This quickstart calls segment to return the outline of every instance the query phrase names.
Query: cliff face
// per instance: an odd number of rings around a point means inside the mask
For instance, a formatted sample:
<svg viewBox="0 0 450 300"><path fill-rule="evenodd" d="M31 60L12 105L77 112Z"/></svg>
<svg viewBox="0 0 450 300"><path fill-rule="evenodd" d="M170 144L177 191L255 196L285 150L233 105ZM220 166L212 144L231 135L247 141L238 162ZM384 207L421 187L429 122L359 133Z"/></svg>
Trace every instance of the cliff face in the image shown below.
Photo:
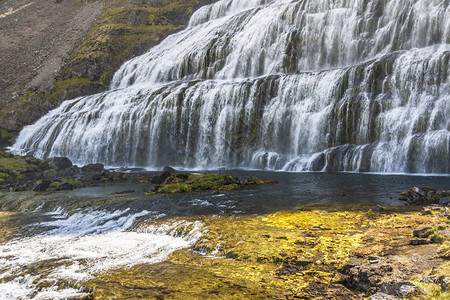
<svg viewBox="0 0 450 300"><path fill-rule="evenodd" d="M200 6L215 1L211 0L112 0L108 1L64 0L43 0L37 1L19 0L0 1L0 85L0 144L4 145L11 142L6 133L16 133L24 126L32 123L44 114L57 106L64 100L105 90L108 86L113 73L127 60L146 51L168 35L184 28L193 12Z"/></svg>

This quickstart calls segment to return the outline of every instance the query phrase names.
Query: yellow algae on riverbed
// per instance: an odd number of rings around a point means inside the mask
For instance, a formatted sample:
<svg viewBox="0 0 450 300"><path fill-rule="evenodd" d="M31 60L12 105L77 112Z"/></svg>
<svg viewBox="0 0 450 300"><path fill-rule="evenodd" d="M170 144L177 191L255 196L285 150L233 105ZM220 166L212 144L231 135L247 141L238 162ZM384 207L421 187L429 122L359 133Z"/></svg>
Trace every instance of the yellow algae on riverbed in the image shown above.
<svg viewBox="0 0 450 300"><path fill-rule="evenodd" d="M11 217L12 217L18 213L12 212L4 212L0 211L0 243L2 243L9 239L15 231L13 226L10 225Z"/></svg>
<svg viewBox="0 0 450 300"><path fill-rule="evenodd" d="M434 244L419 246L410 245L413 230L422 225L435 225L446 226L446 216L438 209L428 213L419 208L389 208L381 212L376 212L369 209L330 211L305 208L299 211L285 211L267 215L204 216L166 219L140 224L139 228L172 224L185 220L202 222L203 234L191 248L175 251L163 262L151 265L141 265L107 272L86 283L86 287L95 291L92 295L100 299L114 297L118 298L181 299L284 299L288 298L321 299L359 299L363 296L368 296L372 293L346 285L346 263L351 259L360 259L362 267L386 269L378 277L376 283L400 280L414 280L413 276L423 276L422 271L433 268L447 270L442 252L444 245ZM420 299L442 299L448 295L436 284L431 288L425 290ZM179 233L187 228L182 227Z"/></svg>

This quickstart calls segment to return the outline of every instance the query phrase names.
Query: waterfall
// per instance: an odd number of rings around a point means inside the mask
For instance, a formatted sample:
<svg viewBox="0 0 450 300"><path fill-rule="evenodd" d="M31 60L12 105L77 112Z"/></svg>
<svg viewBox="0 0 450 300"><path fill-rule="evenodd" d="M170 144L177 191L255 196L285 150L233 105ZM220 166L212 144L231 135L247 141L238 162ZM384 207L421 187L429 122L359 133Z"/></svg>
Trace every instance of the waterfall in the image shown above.
<svg viewBox="0 0 450 300"><path fill-rule="evenodd" d="M126 62L115 74L108 92L66 101L34 124L23 129L11 150L16 153L32 152L36 157L67 156L77 163L100 162L109 165L131 165L157 168L166 165L188 168L253 168L294 171L345 171L407 173L450 173L450 88L449 84L450 32L450 6L447 0L246 0L222 0L197 10L186 29L169 37L143 55Z"/></svg>

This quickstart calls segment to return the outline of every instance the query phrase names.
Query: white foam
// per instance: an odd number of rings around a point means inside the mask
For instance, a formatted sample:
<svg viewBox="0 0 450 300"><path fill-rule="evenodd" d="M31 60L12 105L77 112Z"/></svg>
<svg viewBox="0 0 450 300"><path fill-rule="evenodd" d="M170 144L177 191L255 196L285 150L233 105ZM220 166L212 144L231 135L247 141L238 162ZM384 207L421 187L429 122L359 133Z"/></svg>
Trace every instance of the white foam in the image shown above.
<svg viewBox="0 0 450 300"><path fill-rule="evenodd" d="M36 299L56 299L77 296L83 293L75 288L60 290L56 286L36 291L36 282L42 280L66 280L81 282L91 278L97 273L120 267L128 267L136 264L160 262L175 250L191 246L201 234L201 227L199 223L180 223L164 226L150 226L142 228L138 231L128 231L134 224L137 219L144 216L154 218L163 216L146 211L132 213L128 210L111 212L103 211L89 211L79 212L65 219L58 219L36 225L56 228L37 236L13 240L0 246L0 281L5 280L0 286L0 299L24 299L29 298L31 294L37 292ZM51 260L52 267L47 268L48 275L30 276L23 276L23 270L36 263L41 263L45 267L45 262ZM10 281L6 280L9 276L16 277ZM180 224L182 229L177 229Z"/></svg>

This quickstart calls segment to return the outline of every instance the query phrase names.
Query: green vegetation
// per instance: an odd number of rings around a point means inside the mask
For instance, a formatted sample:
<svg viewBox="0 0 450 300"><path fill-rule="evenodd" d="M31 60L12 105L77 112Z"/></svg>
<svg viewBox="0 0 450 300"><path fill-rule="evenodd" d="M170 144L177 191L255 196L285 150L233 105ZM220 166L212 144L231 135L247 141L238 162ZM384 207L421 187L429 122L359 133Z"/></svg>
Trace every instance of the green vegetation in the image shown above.
<svg viewBox="0 0 450 300"><path fill-rule="evenodd" d="M240 178L228 175L206 174L197 174L175 173L165 180L163 184L159 186L157 191L148 193L148 194L163 193L179 193L202 190L206 190L227 191L236 189L243 185L251 185L268 183L272 183L275 181L269 181L265 182L255 177L248 177Z"/></svg>
<svg viewBox="0 0 450 300"><path fill-rule="evenodd" d="M56 88L55 95L59 95L68 89L61 83L75 78L76 90L84 90L83 86L98 91L107 89L113 74L123 63L136 55L141 54L160 42L165 37L184 28L195 8L207 1L196 0L182 1L175 1L171 0L159 6L143 5L128 5L110 8L103 16L95 27L84 41L72 54L60 83L55 84Z"/></svg>
<svg viewBox="0 0 450 300"><path fill-rule="evenodd" d="M5 130L0 128L0 146L4 145L11 145L13 144L16 137L14 134L9 132Z"/></svg>
<svg viewBox="0 0 450 300"><path fill-rule="evenodd" d="M184 28L193 12L202 5L214 2L214 0L188 0L184 1L168 0L149 5L135 5L116 2L100 17L97 23L84 40L71 54L55 79L53 88L47 91L28 91L10 105L0 108L0 119L10 120L8 127L18 131L23 125L30 124L52 109L58 106L64 100L92 94L104 91L108 89L113 75L124 62L136 56L144 53L169 35ZM12 144L13 137L8 137L7 142L2 142L3 132L0 132L0 146ZM5 0L0 0L3 4Z"/></svg>
<svg viewBox="0 0 450 300"><path fill-rule="evenodd" d="M38 172L42 166L42 161L34 158L17 156L12 155L3 151L0 151L0 182L10 182L19 180L24 179L27 175L31 173Z"/></svg>
<svg viewBox="0 0 450 300"><path fill-rule="evenodd" d="M360 295L344 286L343 266L352 258L366 259L366 263L373 268L378 265L367 260L367 256L374 255L386 260L377 267L389 266L393 271L383 272L382 282L391 281L401 275L405 265L414 264L415 254L421 255L422 247L409 245L411 230L422 224L437 224L441 221L437 215L423 215L417 211L405 211L400 208L392 208L382 213L373 212L368 208L357 210L338 210L334 207L321 207L328 210L319 210L312 206L299 207L300 211L286 211L260 216L253 215L233 216L203 216L150 221L140 224L138 229L144 230L148 226L169 226L181 234L189 231L188 225L202 222L204 233L191 249L175 251L165 262L157 264L144 264L103 273L82 286L96 291L89 296L101 299L115 297L121 298L182 299L222 299L224 294L229 299L362 299ZM410 280L420 286L426 285L425 294L417 299L447 299L449 292L443 291L438 283L422 284L419 279L429 276L429 272L417 267L414 272L419 272ZM433 279L448 273L450 264L440 262L433 266ZM438 244L430 244L426 251L438 248Z"/></svg>
<svg viewBox="0 0 450 300"><path fill-rule="evenodd" d="M81 181L77 179L60 179L62 180L57 180L51 183L49 187L57 190L64 184L71 184L74 188L81 187L82 185Z"/></svg>

